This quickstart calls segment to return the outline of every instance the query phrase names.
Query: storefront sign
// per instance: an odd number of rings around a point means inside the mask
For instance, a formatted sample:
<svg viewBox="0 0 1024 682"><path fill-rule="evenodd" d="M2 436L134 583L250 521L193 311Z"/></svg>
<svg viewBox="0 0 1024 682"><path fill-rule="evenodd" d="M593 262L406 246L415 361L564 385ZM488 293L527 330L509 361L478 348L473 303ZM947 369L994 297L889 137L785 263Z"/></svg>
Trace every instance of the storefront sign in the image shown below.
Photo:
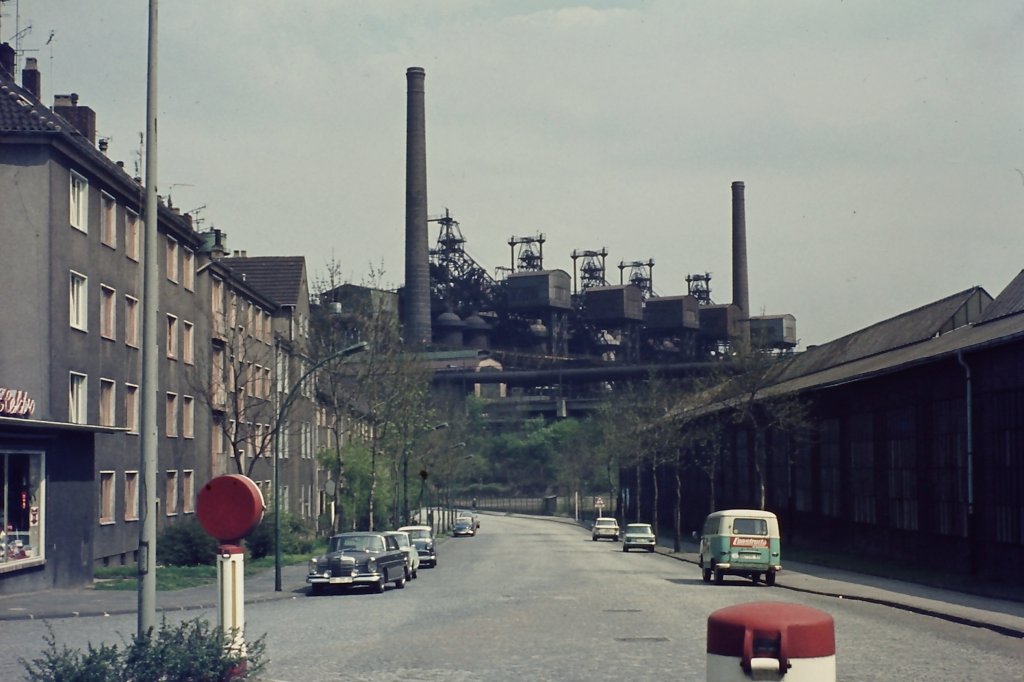
<svg viewBox="0 0 1024 682"><path fill-rule="evenodd" d="M36 403L25 391L4 388L0 387L0 416L29 417L34 412Z"/></svg>

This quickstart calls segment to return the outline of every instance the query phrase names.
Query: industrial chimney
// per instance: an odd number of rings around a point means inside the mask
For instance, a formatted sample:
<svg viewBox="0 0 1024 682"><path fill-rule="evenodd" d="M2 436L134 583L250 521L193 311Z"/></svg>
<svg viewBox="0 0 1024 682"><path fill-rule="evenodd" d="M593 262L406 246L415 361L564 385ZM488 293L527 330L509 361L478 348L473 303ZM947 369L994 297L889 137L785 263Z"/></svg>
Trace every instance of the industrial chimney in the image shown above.
<svg viewBox="0 0 1024 682"><path fill-rule="evenodd" d="M425 71L420 67L409 67L407 71L407 140L405 289L403 318L405 338L415 345L422 346L428 344L431 339L429 261L427 218L426 150L425 139L424 89Z"/></svg>
<svg viewBox="0 0 1024 682"><path fill-rule="evenodd" d="M743 181L736 181L731 184L732 190L732 286L733 303L739 310L739 329L740 337L745 343L750 343L750 317L748 283L748 272L746 243L744 185Z"/></svg>

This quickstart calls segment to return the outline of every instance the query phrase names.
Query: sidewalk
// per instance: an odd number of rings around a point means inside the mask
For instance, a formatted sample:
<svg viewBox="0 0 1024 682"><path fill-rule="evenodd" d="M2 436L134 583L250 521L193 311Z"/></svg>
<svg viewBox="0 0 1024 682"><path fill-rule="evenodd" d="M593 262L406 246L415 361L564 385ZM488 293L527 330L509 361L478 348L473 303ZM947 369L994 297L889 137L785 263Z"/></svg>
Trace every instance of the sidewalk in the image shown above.
<svg viewBox="0 0 1024 682"><path fill-rule="evenodd" d="M852 599L894 607L959 623L989 629L1003 635L1024 638L1024 602L983 597L825 567L784 561L784 570L779 575L774 589L817 594L844 599ZM0 595L0 621L104 616L137 612L138 596L136 591L106 591L87 588L56 590L14 595ZM272 569L246 578L244 585L246 604L304 597L306 592L306 564L282 566L282 592L274 591L275 576ZM157 593L157 611L162 612L215 609L218 603L217 586L212 584L193 588ZM683 543L683 551L676 553L664 545L657 548L658 553L682 562L697 564L696 544ZM575 520L559 517L529 517L580 526Z"/></svg>

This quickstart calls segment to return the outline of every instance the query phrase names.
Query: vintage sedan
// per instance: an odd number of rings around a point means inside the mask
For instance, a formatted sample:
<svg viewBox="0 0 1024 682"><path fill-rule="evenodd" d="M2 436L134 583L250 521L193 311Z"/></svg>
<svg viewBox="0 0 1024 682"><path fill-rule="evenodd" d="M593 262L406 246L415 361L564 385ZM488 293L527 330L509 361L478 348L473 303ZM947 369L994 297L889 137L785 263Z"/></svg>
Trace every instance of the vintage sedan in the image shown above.
<svg viewBox="0 0 1024 682"><path fill-rule="evenodd" d="M395 538L399 547L406 555L407 560L406 565L407 572L406 579L416 579L420 563L419 553L416 548L412 543L410 536L404 531L396 530L394 531L386 531L384 534Z"/></svg>
<svg viewBox="0 0 1024 682"><path fill-rule="evenodd" d="M400 548L396 539L378 532L349 532L330 537L327 553L310 559L306 582L311 584L311 594L320 594L333 586L368 585L379 593L384 591L386 583L393 582L396 588L403 588L406 583L406 555Z"/></svg>
<svg viewBox="0 0 1024 682"><path fill-rule="evenodd" d="M471 537L475 535L475 525L470 517L458 517L455 521L452 527L452 535L455 537Z"/></svg>
<svg viewBox="0 0 1024 682"><path fill-rule="evenodd" d="M656 540L651 525L644 523L631 523L626 525L623 535L623 542L622 551L627 552L631 549L635 548L640 549L645 549L649 552L655 552Z"/></svg>
<svg viewBox="0 0 1024 682"><path fill-rule="evenodd" d="M418 553L421 566L437 567L437 557L435 545L435 540L432 527L428 525L413 525L409 526L404 526L398 529L408 534Z"/></svg>

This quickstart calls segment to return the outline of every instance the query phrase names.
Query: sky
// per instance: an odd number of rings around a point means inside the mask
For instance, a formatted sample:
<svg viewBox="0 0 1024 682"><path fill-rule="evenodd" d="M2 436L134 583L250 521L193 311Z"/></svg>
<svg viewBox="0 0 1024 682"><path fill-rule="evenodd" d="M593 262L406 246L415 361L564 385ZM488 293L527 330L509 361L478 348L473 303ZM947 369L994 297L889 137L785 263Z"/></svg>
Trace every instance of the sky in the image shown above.
<svg viewBox="0 0 1024 682"><path fill-rule="evenodd" d="M468 253L491 273L511 260L510 238L544 235L544 267L573 273L572 250L608 250L607 278L617 285L620 262L653 260L653 287L660 296L685 294L685 275L709 272L714 302L731 302L731 182L744 181L751 312L795 315L801 347L820 344L976 285L996 296L1024 266L1024 6L1017 0L777 0L599 0L572 2L529 0L289 0L165 0L158 5L158 192L198 220L199 229L218 228L227 234L228 247L256 255L305 255L311 281L325 276L328 262L339 264L343 278L359 284L378 271L381 285L400 286L404 276L406 68L424 67L429 214L449 212L460 224ZM3 0L0 35L39 61L44 103L71 91L97 113L98 136L110 138L109 156L143 172L141 132L145 130L148 9L143 0Z"/></svg>

